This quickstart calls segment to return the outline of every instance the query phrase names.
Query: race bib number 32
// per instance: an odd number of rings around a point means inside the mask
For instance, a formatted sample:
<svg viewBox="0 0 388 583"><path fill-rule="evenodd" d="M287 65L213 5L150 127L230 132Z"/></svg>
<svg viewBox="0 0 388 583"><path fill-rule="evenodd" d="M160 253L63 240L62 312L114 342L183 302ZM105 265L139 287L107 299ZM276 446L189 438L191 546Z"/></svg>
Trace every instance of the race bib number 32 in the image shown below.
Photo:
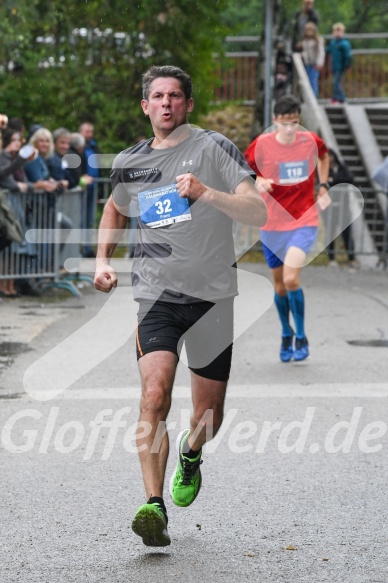
<svg viewBox="0 0 388 583"><path fill-rule="evenodd" d="M142 222L151 228L156 228L169 225L174 223L191 220L191 213L188 199L180 197L175 184L157 188L141 192L138 195L140 215Z"/></svg>

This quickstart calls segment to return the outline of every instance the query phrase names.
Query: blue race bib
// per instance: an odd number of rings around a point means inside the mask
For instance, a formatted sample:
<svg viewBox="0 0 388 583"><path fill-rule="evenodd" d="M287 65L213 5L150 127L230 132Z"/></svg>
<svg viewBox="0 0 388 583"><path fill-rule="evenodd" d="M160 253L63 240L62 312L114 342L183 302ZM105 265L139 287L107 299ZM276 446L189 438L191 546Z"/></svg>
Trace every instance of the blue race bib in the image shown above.
<svg viewBox="0 0 388 583"><path fill-rule="evenodd" d="M174 223L191 220L191 212L188 198L180 198L175 184L157 188L141 192L139 192L138 197L141 221L151 228L156 228L169 225Z"/></svg>
<svg viewBox="0 0 388 583"><path fill-rule="evenodd" d="M284 185L289 184L296 184L304 181L308 179L309 175L308 170L308 160L303 160L301 161L293 161L289 162L279 163L279 183Z"/></svg>

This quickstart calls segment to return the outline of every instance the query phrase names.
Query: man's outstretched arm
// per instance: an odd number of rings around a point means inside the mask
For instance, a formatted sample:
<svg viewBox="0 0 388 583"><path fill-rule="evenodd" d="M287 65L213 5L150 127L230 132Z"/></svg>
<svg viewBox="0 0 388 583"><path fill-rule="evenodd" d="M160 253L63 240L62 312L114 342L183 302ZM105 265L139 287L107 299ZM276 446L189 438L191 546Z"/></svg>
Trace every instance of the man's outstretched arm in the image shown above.
<svg viewBox="0 0 388 583"><path fill-rule="evenodd" d="M113 288L117 286L118 279L115 270L110 265L110 260L117 245L122 236L127 224L128 217L120 212L116 207L111 196L105 206L99 228L98 245L96 264L96 269L94 285L97 290L108 293Z"/></svg>

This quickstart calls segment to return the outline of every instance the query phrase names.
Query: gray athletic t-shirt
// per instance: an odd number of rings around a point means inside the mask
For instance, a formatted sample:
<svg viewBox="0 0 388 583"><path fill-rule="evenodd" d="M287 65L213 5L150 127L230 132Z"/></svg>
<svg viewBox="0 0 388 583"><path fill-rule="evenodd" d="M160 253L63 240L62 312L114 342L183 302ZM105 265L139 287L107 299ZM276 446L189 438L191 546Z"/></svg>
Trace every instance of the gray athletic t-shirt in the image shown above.
<svg viewBox="0 0 388 583"><path fill-rule="evenodd" d="M129 216L129 202L133 202L138 222L138 242L134 258L132 280L135 300L147 299L181 303L191 303L204 300L213 301L237 295L237 283L232 228L233 221L227 215L205 202L179 198L175 187L177 176L190 171L206 186L232 194L238 184L244 180L251 180L253 185L252 172L241 153L233 143L219 133L190 127L188 139L170 148L162 149L151 148L152 139L140 143L120 153L115 159L111 174L113 200L120 211Z"/></svg>

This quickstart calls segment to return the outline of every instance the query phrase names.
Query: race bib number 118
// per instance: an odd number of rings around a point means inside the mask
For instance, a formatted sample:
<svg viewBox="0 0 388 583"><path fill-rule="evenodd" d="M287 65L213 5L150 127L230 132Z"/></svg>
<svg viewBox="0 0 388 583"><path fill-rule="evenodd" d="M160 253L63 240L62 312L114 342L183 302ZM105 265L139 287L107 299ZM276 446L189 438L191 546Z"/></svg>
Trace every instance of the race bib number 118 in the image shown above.
<svg viewBox="0 0 388 583"><path fill-rule="evenodd" d="M281 163L279 163L279 184L285 185L288 184L296 184L304 181L308 179L309 175L308 168L308 160L303 160L301 161L296 161Z"/></svg>

